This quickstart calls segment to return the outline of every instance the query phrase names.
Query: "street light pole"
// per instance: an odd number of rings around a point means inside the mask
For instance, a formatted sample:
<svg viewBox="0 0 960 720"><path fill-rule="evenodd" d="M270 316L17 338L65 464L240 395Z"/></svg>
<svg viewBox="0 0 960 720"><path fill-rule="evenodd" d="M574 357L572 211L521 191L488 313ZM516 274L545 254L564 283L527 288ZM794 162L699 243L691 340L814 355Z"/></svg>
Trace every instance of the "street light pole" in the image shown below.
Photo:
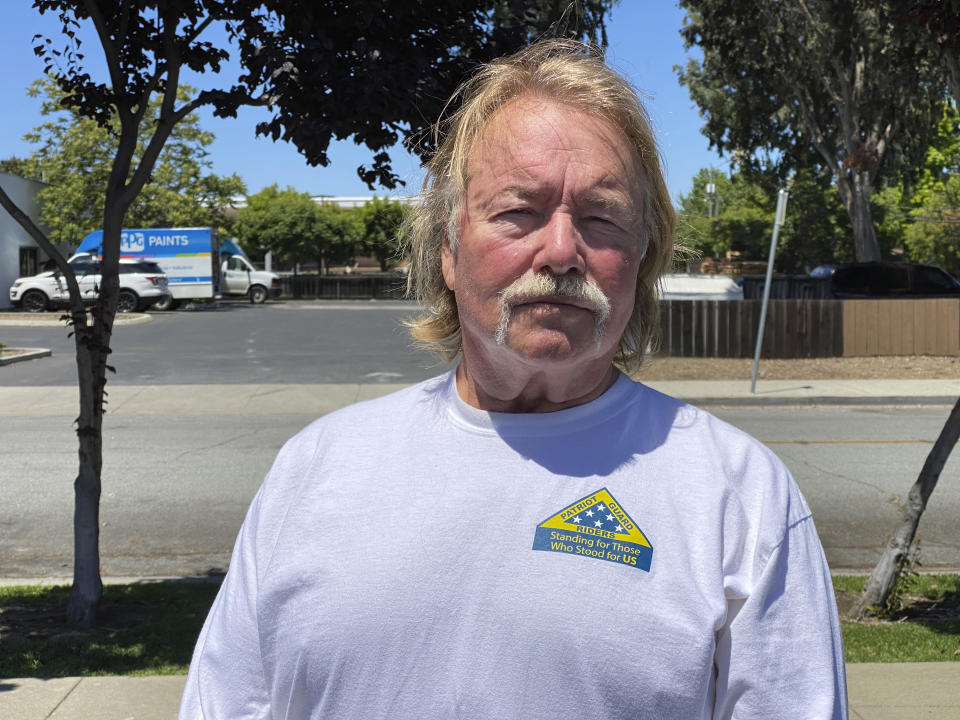
<svg viewBox="0 0 960 720"><path fill-rule="evenodd" d="M769 299L778 234L780 226L784 223L788 193L787 189L779 189L778 198L770 248L763 295L760 321L757 335L752 373L750 392L754 394L757 377L759 361L765 327L765 323Z"/></svg>

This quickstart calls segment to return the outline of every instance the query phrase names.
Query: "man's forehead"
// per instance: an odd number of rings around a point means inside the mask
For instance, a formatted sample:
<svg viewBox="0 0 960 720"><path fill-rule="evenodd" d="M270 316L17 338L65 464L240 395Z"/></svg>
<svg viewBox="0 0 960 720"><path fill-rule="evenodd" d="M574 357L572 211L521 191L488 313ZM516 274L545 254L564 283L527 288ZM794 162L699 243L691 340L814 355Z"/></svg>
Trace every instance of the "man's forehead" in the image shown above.
<svg viewBox="0 0 960 720"><path fill-rule="evenodd" d="M473 144L467 158L465 179L469 188L478 176L496 180L495 184L484 188L484 195L507 195L530 200L549 190L543 186L542 179L550 176L551 165L559 160L585 170L588 179L580 191L583 201L602 205L640 200L637 194L641 189L643 173L640 157L623 132L604 119L577 107L551 101L521 98L509 103L488 119Z"/></svg>

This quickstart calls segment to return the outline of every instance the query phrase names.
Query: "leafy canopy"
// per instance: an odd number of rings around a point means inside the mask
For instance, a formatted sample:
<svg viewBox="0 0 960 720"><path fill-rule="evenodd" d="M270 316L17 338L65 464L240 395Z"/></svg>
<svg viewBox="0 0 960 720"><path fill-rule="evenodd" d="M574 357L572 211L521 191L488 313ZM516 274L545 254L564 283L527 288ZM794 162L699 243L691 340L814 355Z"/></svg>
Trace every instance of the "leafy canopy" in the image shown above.
<svg viewBox="0 0 960 720"><path fill-rule="evenodd" d="M703 50L703 61L691 60L678 74L705 117L704 133L719 152L732 154L746 168L773 170L784 180L792 169L806 167L831 174L850 219L858 259L880 259L869 200L871 190L884 178L914 166L925 150L932 112L943 89L929 48L914 37L897 32L895 17L886 5L868 0L786 0L774 3L767 0L681 0L687 15L682 33L688 47L697 46Z"/></svg>
<svg viewBox="0 0 960 720"><path fill-rule="evenodd" d="M102 125L62 105L63 94L51 79L34 81L27 94L42 98L41 113L47 120L24 137L36 147L30 157L11 167L27 177L45 182L48 186L40 192L41 217L53 242L75 245L88 233L102 226L105 203L104 187L108 182L117 147L116 120L111 119ZM206 148L213 142L213 134L200 128L197 116L191 113L174 128L142 191L131 204L126 217L126 225L142 227L218 226L221 232L230 233L230 221L220 212L236 196L245 193L245 186L240 176L221 177L208 172L211 167ZM134 150L133 164L139 164L159 112L160 99L154 96L145 116L144 134ZM180 87L179 98L184 99L194 92L191 87Z"/></svg>
<svg viewBox="0 0 960 720"><path fill-rule="evenodd" d="M199 73L221 71L228 60L238 60L243 70L232 84L199 92L179 107L169 106L169 122L175 123L201 105L212 105L217 116L234 117L240 105L261 104L271 109L271 118L257 125L256 133L292 142L311 165L327 165L329 142L349 138L372 149L372 165L358 168L358 175L370 186L395 187L400 178L393 172L387 150L405 137L414 151L428 155L432 147L426 131L443 110L455 86L480 63L510 52L541 36L563 35L605 44L604 18L614 0L434 0L428 4L403 0L128 0L34 0L40 12L57 12L64 24L65 46L38 35L35 47L65 92L64 103L105 125L116 107L122 115L138 116L140 100L177 83L182 66ZM86 20L93 20L106 47L110 83L95 80L85 71L77 31ZM231 47L215 45L203 35L212 24L224 27Z"/></svg>
<svg viewBox="0 0 960 720"><path fill-rule="evenodd" d="M702 257L722 257L731 252L738 253L742 260L763 260L767 258L774 219L777 178L738 170L730 175L704 167L694 178L690 194L681 195L678 216L678 240L684 246L693 250ZM849 223L836 189L825 176L817 176L809 169L802 169L791 178L789 185L790 195L785 223L779 232L775 266L779 272L804 274L818 265L852 259ZM707 183L714 184L718 208L715 219L708 216Z"/></svg>
<svg viewBox="0 0 960 720"><path fill-rule="evenodd" d="M399 201L375 196L357 211L363 226L362 253L378 259L381 271L387 271L400 260L400 244L398 240L398 232L404 218L407 206Z"/></svg>
<svg viewBox="0 0 960 720"><path fill-rule="evenodd" d="M247 205L238 211L236 230L241 243L248 252L255 253L261 249L269 250L295 263L307 260L317 260L319 266L331 263L344 263L352 261L360 245L363 231L359 215L349 210L345 210L332 203L318 204L308 193L300 193L292 188L281 189L274 184L247 198Z"/></svg>

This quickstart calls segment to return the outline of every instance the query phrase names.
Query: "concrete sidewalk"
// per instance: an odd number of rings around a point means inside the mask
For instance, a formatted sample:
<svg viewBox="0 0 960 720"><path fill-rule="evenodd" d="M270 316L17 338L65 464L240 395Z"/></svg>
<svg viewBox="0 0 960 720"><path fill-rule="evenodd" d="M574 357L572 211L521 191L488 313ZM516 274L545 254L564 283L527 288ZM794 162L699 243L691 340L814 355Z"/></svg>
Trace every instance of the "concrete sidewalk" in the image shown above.
<svg viewBox="0 0 960 720"><path fill-rule="evenodd" d="M184 676L154 676L150 677L105 677L42 679L26 678L0 681L0 716L6 720L166 720L176 717ZM954 720L960 717L960 662L937 663L871 664L853 664L847 666L850 709L850 719L855 720ZM783 718L804 718L801 708L784 709Z"/></svg>
<svg viewBox="0 0 960 720"><path fill-rule="evenodd" d="M249 414L300 413L320 415L357 401L374 398L402 388L404 384L336 384L162 385L142 386L110 384L110 415L147 414ZM934 380L771 380L758 382L755 393L750 393L749 381L652 381L649 386L697 405L815 405L834 404L857 405L952 405L960 394L960 380ZM76 386L50 386L0 387L0 416L61 415L75 417L79 411Z"/></svg>

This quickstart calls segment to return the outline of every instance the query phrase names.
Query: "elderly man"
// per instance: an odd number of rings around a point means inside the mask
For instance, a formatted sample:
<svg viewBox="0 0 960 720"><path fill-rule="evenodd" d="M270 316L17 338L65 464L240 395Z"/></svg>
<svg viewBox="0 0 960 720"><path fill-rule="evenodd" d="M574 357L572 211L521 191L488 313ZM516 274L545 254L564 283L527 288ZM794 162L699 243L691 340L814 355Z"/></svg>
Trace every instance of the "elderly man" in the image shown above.
<svg viewBox="0 0 960 720"><path fill-rule="evenodd" d="M630 85L580 45L549 41L487 66L468 82L428 170L422 203L407 226L412 259L411 284L426 310L412 325L414 338L459 361L454 372L381 399L343 409L311 425L286 444L254 501L238 538L228 575L199 638L182 705L181 718L678 718L841 718L847 716L842 647L829 576L808 508L784 466L761 444L709 415L630 380L653 336L657 318L655 283L672 258L673 215L645 111Z"/></svg>

